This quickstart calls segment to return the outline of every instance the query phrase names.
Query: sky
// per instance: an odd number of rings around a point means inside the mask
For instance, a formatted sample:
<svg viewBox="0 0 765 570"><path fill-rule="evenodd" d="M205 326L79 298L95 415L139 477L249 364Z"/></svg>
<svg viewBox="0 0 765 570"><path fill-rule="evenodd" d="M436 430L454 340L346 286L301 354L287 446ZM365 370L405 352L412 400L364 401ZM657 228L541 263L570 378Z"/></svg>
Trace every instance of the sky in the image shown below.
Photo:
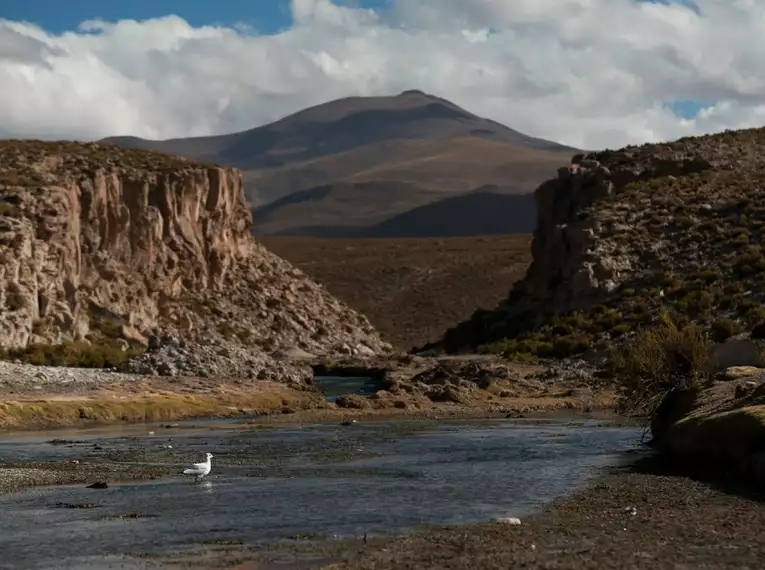
<svg viewBox="0 0 765 570"><path fill-rule="evenodd" d="M263 125L306 107L345 96L390 95L415 88L450 100L470 111L528 134L583 148L611 148L765 124L765 0L500 0L119 0L1 0L0 5L0 136L94 140L105 136L130 135L154 139L229 133Z"/></svg>

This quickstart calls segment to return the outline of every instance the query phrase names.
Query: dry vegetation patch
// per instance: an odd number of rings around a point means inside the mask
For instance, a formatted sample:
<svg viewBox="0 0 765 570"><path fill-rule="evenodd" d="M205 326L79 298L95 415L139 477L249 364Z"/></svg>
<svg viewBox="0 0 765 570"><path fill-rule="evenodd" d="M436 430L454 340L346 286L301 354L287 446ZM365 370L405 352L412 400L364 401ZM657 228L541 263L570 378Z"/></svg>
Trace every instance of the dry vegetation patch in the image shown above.
<svg viewBox="0 0 765 570"><path fill-rule="evenodd" d="M119 147L111 144L64 141L16 140L0 140L0 186L13 187L36 187L61 181L60 176L64 174L74 177L81 175L91 175L97 170L113 168L123 170L167 172L202 166L199 161L192 161L181 157L145 150ZM0 204L0 214L13 215L13 204Z"/></svg>
<svg viewBox="0 0 765 570"><path fill-rule="evenodd" d="M266 247L295 265L326 287L329 292L369 318L373 325L392 343L402 349L408 349L439 338L447 328L465 319L479 307L491 308L506 296L513 282L523 276L529 261L531 235L446 238L378 239L284 238L258 238Z"/></svg>

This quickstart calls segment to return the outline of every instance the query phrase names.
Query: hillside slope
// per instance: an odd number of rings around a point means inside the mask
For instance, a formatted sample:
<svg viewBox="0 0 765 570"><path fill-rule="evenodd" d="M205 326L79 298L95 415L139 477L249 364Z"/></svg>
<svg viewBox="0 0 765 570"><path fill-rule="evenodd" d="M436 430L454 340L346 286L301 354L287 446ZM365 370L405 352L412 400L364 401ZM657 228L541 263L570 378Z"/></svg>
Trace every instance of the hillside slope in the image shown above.
<svg viewBox="0 0 765 570"><path fill-rule="evenodd" d="M530 234L534 231L536 220L534 196L530 194L506 194L496 191L501 189L495 186L487 186L475 191L427 203L391 217L386 216L391 210L390 202L378 198L374 191L374 184L318 188L308 192L300 192L253 211L253 217L257 225L256 235L320 237L395 238L425 238ZM368 192L370 199L365 205L370 209L364 225L354 225L348 221L341 220L335 223L322 212L306 211L306 219L315 225L296 227L284 223L274 212L284 212L288 206L309 210L312 204L311 197L317 194L327 195L336 192L334 197L340 199L344 192ZM408 189L408 185L395 185L397 192L404 193Z"/></svg>
<svg viewBox="0 0 765 570"><path fill-rule="evenodd" d="M492 308L506 295L513 282L523 276L530 260L530 235L503 235L450 238L389 239L265 237L261 241L268 249L288 260L326 287L329 292L366 316L385 338L403 351L438 339L446 329L466 319L479 307Z"/></svg>
<svg viewBox="0 0 765 570"><path fill-rule="evenodd" d="M532 194L511 195L499 193L500 187L488 186L477 191L448 198L416 208L393 217L366 230L363 234L373 237L388 237L392 236L411 237L432 237L524 234L532 234L535 228L536 219L535 204Z"/></svg>
<svg viewBox="0 0 765 570"><path fill-rule="evenodd" d="M496 343L490 349L566 356L623 336L640 325L654 320L663 307L723 337L765 319L765 255L762 248L765 224L765 129L751 129L575 156L570 166L559 170L557 178L545 182L535 191L538 221L532 246L533 261L524 279L517 282L508 298L495 309L477 312L471 319L448 331L439 346L451 352Z"/></svg>
<svg viewBox="0 0 765 570"><path fill-rule="evenodd" d="M93 340L104 337L144 343L147 336L159 328L207 344L218 339L267 350L299 348L318 354L386 351L386 347L367 320L334 298L303 273L257 244L251 236L251 220L238 171L139 150L126 150L112 145L30 141L1 141L0 146L0 308L0 347L5 349L73 340Z"/></svg>
<svg viewBox="0 0 765 570"><path fill-rule="evenodd" d="M153 150L234 166L242 170L249 202L255 208L268 207L268 221L256 223L256 232L263 234L316 226L352 225L358 227L375 224L414 208L488 185L500 187L504 193L530 193L551 170L565 163L575 150L556 143L527 136L495 122L477 116L443 99L417 91L408 91L393 97L352 97L328 102L296 113L268 125L231 135L152 141L130 137L112 137L103 141L127 147ZM377 205L368 205L369 195L362 191L356 197L348 188L367 188L372 186L379 195ZM300 192L301 204L310 201L310 208L295 207L295 202L282 199ZM378 204L387 200L389 205L384 209ZM372 221L369 212L377 212Z"/></svg>

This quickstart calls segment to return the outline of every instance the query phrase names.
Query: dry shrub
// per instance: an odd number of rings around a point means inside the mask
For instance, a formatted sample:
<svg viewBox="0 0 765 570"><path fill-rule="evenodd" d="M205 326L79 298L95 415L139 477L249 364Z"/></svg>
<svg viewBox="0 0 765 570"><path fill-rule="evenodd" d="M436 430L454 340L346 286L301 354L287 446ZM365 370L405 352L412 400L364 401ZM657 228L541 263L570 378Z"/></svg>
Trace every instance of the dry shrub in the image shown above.
<svg viewBox="0 0 765 570"><path fill-rule="evenodd" d="M710 339L694 324L678 325L667 312L662 312L658 326L640 331L636 338L611 355L610 366L621 390L621 404L626 410L636 413L652 413L665 394L672 389L697 389L711 376Z"/></svg>

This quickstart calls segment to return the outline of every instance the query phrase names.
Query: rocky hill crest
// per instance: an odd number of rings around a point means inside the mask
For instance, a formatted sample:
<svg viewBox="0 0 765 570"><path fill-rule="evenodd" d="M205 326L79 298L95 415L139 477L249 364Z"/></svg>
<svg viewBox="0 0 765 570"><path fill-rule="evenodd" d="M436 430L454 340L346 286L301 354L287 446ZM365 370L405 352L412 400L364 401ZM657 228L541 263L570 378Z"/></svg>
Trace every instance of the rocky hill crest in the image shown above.
<svg viewBox="0 0 765 570"><path fill-rule="evenodd" d="M298 349L319 355L376 353L389 349L366 319L345 306L296 268L266 250L251 238L251 216L245 198L239 171L136 149L124 149L104 144L28 141L1 141L0 150L0 347L11 348L104 337L146 345L148 336L159 329L196 341L227 341L272 351Z"/></svg>
<svg viewBox="0 0 765 570"><path fill-rule="evenodd" d="M435 95L411 89L395 96L348 97L321 103L265 125L240 132L222 135L153 141L132 137L110 137L102 141L126 147L157 151L241 168L249 204L253 207L256 236L378 236L378 225L416 209L492 185L497 193L514 196L531 193L551 169L565 163L576 149L527 135L477 115ZM423 211L425 223L444 227L435 235L465 235L466 229L448 233L455 221L446 207ZM402 237L395 222L384 234L390 237ZM518 233L529 224L524 220L512 233ZM478 236L491 228L478 228Z"/></svg>
<svg viewBox="0 0 765 570"><path fill-rule="evenodd" d="M559 169L557 177L542 184L536 191L537 223L532 246L533 261L524 279L516 283L506 300L493 310L478 310L471 319L448 331L439 346L451 352L479 348L493 351L558 356L580 353L593 346L605 346L641 325L655 320L662 307L695 322L718 337L730 336L765 319L765 256L761 247L765 222L765 129L751 129L676 140L665 144L649 144L574 156L569 166Z"/></svg>

